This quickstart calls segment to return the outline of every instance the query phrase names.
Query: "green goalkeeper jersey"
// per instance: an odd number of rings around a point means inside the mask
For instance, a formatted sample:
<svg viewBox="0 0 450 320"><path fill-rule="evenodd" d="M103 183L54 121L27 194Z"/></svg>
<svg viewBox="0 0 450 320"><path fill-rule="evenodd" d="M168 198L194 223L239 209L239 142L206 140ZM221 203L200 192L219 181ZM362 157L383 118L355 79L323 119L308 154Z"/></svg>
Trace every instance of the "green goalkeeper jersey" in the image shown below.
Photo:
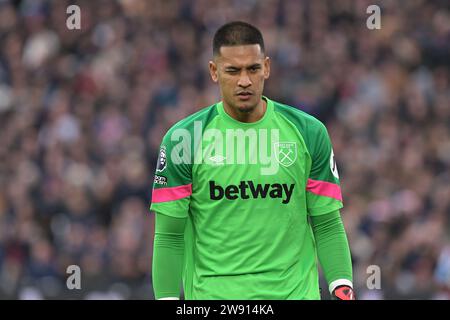
<svg viewBox="0 0 450 320"><path fill-rule="evenodd" d="M160 149L153 188L151 210L174 217L189 219L186 225L183 280L185 299L320 299L318 272L315 243L308 217L329 213L343 207L338 174L330 140L325 126L317 119L297 109L262 97L267 103L266 113L259 121L251 123L240 123L225 112L222 101L207 107L175 124L164 137Z"/></svg>

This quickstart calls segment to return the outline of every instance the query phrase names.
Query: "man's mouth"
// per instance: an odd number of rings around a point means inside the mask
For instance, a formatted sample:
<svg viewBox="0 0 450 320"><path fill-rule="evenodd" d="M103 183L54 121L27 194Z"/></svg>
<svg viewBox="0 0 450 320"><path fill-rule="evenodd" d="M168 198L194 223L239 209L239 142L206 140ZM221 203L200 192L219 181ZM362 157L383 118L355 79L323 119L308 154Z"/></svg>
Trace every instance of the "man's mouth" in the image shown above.
<svg viewBox="0 0 450 320"><path fill-rule="evenodd" d="M236 95L242 100L248 100L252 95L252 93L250 92L241 92Z"/></svg>

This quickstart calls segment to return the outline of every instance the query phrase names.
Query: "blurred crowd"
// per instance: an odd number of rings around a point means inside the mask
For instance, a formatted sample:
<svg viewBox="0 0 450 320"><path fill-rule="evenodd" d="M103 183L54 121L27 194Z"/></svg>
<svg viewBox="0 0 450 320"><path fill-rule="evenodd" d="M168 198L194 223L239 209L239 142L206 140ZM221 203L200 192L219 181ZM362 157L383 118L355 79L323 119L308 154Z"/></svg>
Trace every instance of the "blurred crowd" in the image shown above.
<svg viewBox="0 0 450 320"><path fill-rule="evenodd" d="M104 298L109 299L152 299L151 272L153 216L148 210L156 158L161 138L169 127L182 118L221 99L217 87L209 78L207 66L212 53L212 37L217 27L230 20L243 20L255 24L263 31L268 55L272 58L272 75L266 83L265 95L308 112L323 121L329 130L339 168L345 206L342 213L353 256L355 288L359 299L450 299L450 21L448 1L407 0L357 1L220 0L212 2L205 0L123 0L75 1L81 10L81 30L69 30L66 25L68 1L32 0L0 0L0 299ZM375 3L381 7L381 30L370 30L366 27L367 7ZM67 290L67 268L70 264L81 267L81 290Z"/></svg>

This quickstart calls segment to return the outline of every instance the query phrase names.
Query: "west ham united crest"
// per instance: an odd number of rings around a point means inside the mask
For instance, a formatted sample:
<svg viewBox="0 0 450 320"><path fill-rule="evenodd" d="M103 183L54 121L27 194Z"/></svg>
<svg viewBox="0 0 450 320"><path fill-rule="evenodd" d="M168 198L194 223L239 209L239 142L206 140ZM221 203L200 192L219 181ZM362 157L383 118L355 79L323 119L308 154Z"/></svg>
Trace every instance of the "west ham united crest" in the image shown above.
<svg viewBox="0 0 450 320"><path fill-rule="evenodd" d="M156 171L159 172L163 172L167 165L167 163L166 146L161 146L158 159Z"/></svg>
<svg viewBox="0 0 450 320"><path fill-rule="evenodd" d="M282 165L286 167L290 166L296 161L297 157L297 146L296 142L277 142L275 143L274 144L274 149L276 160Z"/></svg>

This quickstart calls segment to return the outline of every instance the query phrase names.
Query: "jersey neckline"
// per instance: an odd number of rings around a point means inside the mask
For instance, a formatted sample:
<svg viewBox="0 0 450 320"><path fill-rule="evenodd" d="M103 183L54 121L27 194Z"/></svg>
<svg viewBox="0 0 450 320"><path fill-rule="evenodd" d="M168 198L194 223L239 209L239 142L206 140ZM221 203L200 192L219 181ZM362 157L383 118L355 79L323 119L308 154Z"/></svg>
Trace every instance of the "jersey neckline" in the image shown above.
<svg viewBox="0 0 450 320"><path fill-rule="evenodd" d="M262 118L254 122L242 122L238 120L237 120L228 114L225 110L223 104L223 100L217 103L217 109L219 114L228 121L233 123L233 124L245 127L249 127L253 126L258 125L266 121L274 111L273 101L268 98L264 96L261 97L266 101L266 110Z"/></svg>

